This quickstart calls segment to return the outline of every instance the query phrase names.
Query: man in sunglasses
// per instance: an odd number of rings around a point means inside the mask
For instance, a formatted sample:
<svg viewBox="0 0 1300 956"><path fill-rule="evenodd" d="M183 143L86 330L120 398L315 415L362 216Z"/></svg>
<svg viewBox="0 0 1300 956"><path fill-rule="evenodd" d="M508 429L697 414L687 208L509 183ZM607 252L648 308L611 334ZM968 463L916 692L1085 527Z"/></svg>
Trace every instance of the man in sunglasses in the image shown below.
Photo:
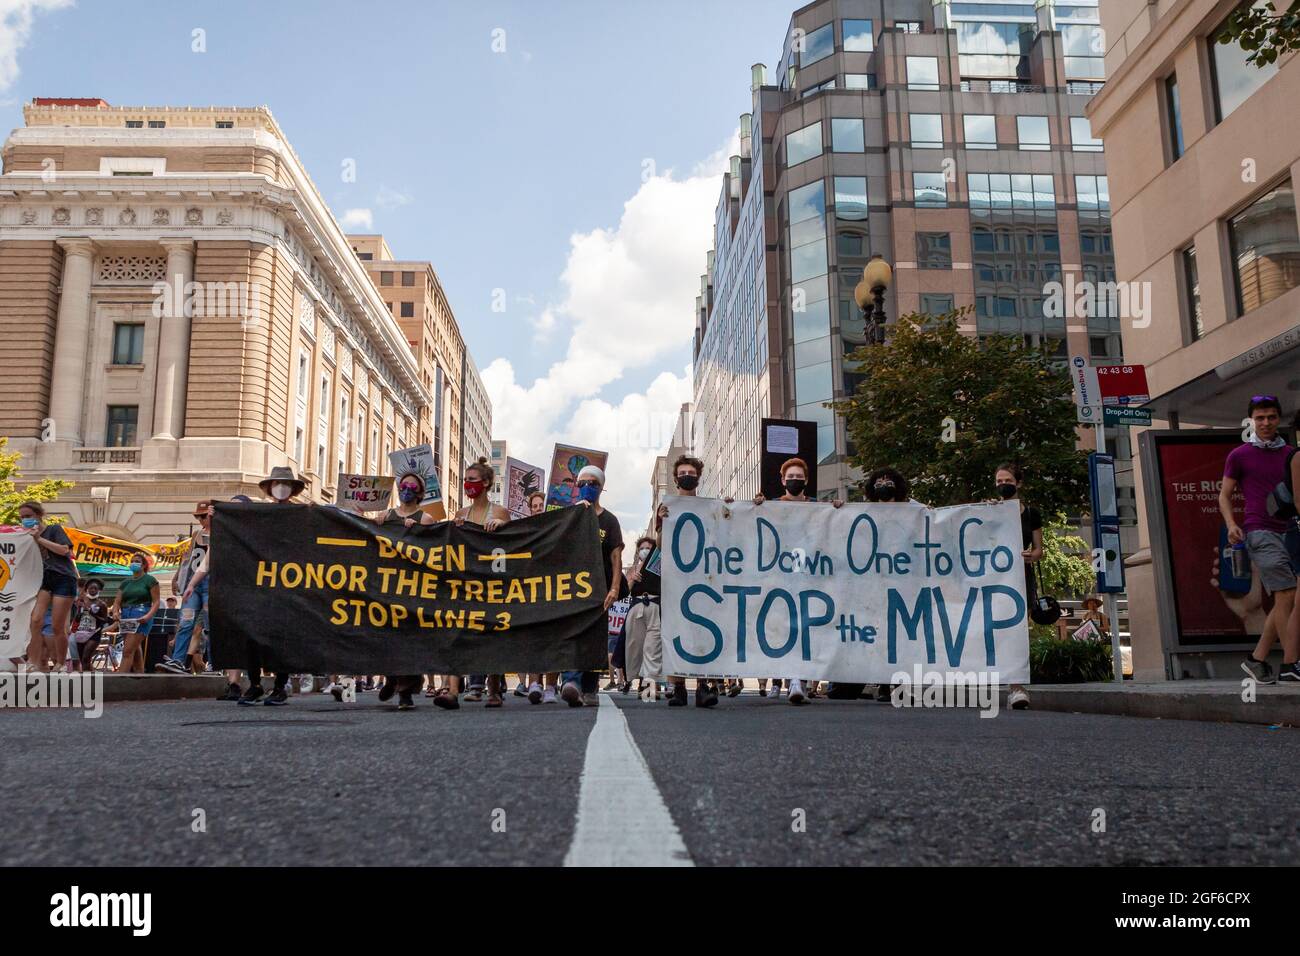
<svg viewBox="0 0 1300 956"><path fill-rule="evenodd" d="M1285 477L1291 449L1279 434L1282 411L1279 400L1270 394L1251 397L1248 407L1251 429L1248 440L1228 454L1219 499L1219 508L1227 529L1229 543L1234 546L1243 544L1263 587L1273 595L1274 603L1254 652L1242 664L1242 669L1259 683L1272 683L1277 680L1300 681L1300 670L1296 667L1297 647L1283 645L1283 664L1280 675L1275 675L1267 660L1273 642L1283 636L1294 604L1297 578L1283 540L1289 523L1268 514L1267 497ZM1242 526L1236 522L1232 498L1239 486L1244 496L1245 504Z"/></svg>
<svg viewBox="0 0 1300 956"><path fill-rule="evenodd" d="M208 582L206 574L199 578L192 589L187 586L201 565L209 546L209 536L211 524L212 502L206 499L196 505L193 516L199 527L191 538L189 547L177 572L173 586L176 593L185 595L182 606L180 620L171 654L155 666L155 671L176 674L189 674L185 659L189 656L191 639L200 615L208 606Z"/></svg>

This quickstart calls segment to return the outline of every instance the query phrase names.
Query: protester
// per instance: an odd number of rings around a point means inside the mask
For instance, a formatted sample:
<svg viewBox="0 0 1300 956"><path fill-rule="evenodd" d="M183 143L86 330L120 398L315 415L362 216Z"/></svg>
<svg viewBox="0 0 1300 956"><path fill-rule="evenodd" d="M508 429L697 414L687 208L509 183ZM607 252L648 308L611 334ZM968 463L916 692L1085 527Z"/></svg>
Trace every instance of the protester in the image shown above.
<svg viewBox="0 0 1300 956"><path fill-rule="evenodd" d="M622 555L624 544L620 523L614 514L601 506L600 499L605 483L604 471L593 465L588 465L581 469L577 477L578 505L594 508L597 517L601 546L606 592L604 602L605 611L626 592L627 586L622 570ZM564 674L561 696L571 707L598 706L598 674L593 671L571 671Z"/></svg>
<svg viewBox="0 0 1300 956"><path fill-rule="evenodd" d="M477 525L489 532L494 531L510 521L511 516L507 509L490 501L487 494L495 482L495 471L485 458L481 457L466 468L463 488L471 503L457 512L454 521L458 527L468 523ZM467 701L476 702L482 699L484 686L487 691L486 707L499 709L503 704L504 675L480 675L470 675L470 688L466 696Z"/></svg>
<svg viewBox="0 0 1300 956"><path fill-rule="evenodd" d="M632 615L629 613L629 662L634 652L639 661L638 675L656 684L662 676L661 593L661 579L657 576L648 579L643 573L640 577L642 600L633 604L637 619L635 626L637 650L632 651L633 635ZM679 497L696 497L704 466L700 459L683 453L673 463L673 479ZM685 707L688 702L685 677L674 675L666 678L670 687L668 703L669 707ZM719 694L710 680L697 679L695 698L696 706L706 708L716 706ZM669 514L669 505L664 501L656 511L655 530L657 535L662 536L662 524Z"/></svg>
<svg viewBox="0 0 1300 956"><path fill-rule="evenodd" d="M71 644L76 650L71 656L75 669L82 671L90 671L94 655L100 643L104 629L112 619L109 607L101 598L104 583L95 577L81 581L81 592L73 605L74 632L71 636Z"/></svg>
<svg viewBox="0 0 1300 956"><path fill-rule="evenodd" d="M867 475L862 482L863 494L867 501L875 503L902 503L913 502L910 496L910 483L898 470L891 467L881 467ZM834 699L857 699L866 685L835 684L828 696ZM891 702L894 687L887 683L878 683L875 688L875 700L882 702ZM858 693L853 693L854 686L858 689Z"/></svg>
<svg viewBox="0 0 1300 956"><path fill-rule="evenodd" d="M806 495L808 466L802 459L795 457L787 460L781 465L779 472L784 493L777 501L800 502L816 501ZM787 698L789 703L796 706L807 704L807 693L801 680L797 678L792 678L787 681L788 685ZM779 700L781 679L774 679L775 698ZM767 499L760 493L753 498L755 505L761 505ZM834 508L842 507L844 502L837 498L831 501Z"/></svg>
<svg viewBox="0 0 1300 956"><path fill-rule="evenodd" d="M995 488L1001 500L1016 501L1020 511L1022 534L1022 556L1025 564L1026 582L1026 608L1031 610L1037 599L1037 587L1033 568L1043 557L1042 516L1038 510L1018 499L1023 477L1023 470L1019 464L1009 462L998 466L995 472ZM1007 702L1012 709L1027 709L1030 705L1030 698L1026 688L1018 683L1009 686Z"/></svg>
<svg viewBox="0 0 1300 956"><path fill-rule="evenodd" d="M42 580L31 615L31 631L26 663L29 670L44 670L47 658L52 659L54 671L64 671L68 647L68 628L73 600L77 593L77 571L71 556L72 546L67 534L59 525L46 523L44 506L37 501L29 500L20 504L18 511L21 524L37 544L42 558ZM52 643L47 647L43 638L41 625L48 611L52 615Z"/></svg>
<svg viewBox="0 0 1300 956"><path fill-rule="evenodd" d="M130 561L130 577L120 588L114 603L113 616L122 622L123 652L118 672L143 672L145 655L143 645L150 632L160 605L160 584L147 570L148 562L143 554L134 554Z"/></svg>
<svg viewBox="0 0 1300 956"><path fill-rule="evenodd" d="M1285 492L1280 509L1283 517L1290 510L1289 526L1284 541L1298 585L1300 587L1300 513L1296 512L1296 490L1300 488L1300 455L1294 447L1289 453L1285 479L1280 490ZM1289 666L1284 665L1279 676L1280 682L1300 682L1300 670L1295 663L1300 654L1300 601L1294 601L1283 639L1284 647L1284 658L1289 657L1292 662ZM1300 413L1296 413L1293 423L1293 432L1300 436Z"/></svg>
<svg viewBox="0 0 1300 956"><path fill-rule="evenodd" d="M177 674L192 673L186 665L186 659L192 652L190 645L200 614L207 610L209 602L207 576L198 577L197 569L202 566L208 551L213 509L211 500L203 500L195 506L193 516L199 525L199 530L192 536L172 586L182 588L182 611L171 655L155 666L156 671Z"/></svg>
<svg viewBox="0 0 1300 956"><path fill-rule="evenodd" d="M274 669L273 691L265 697L264 704L270 706L283 706L289 702L286 689L290 676L290 671L279 662L271 660L272 655L253 641L248 641L247 646L248 663L247 670L249 686L237 703L250 707L264 696L261 680L264 663ZM273 503L281 505L300 504L295 499L305 490L305 483L286 466L273 467L270 475L259 482L259 488Z"/></svg>
<svg viewBox="0 0 1300 956"><path fill-rule="evenodd" d="M660 606L661 584L660 575L647 566L659 544L656 538L647 536L638 539L633 566L627 577L630 584L630 605L625 621L624 671L628 682L636 676L638 694L643 693L647 680L654 690L653 699L658 700L658 678L662 668L662 643L660 629Z"/></svg>
<svg viewBox="0 0 1300 956"><path fill-rule="evenodd" d="M1284 641L1281 673L1276 676L1267 659L1273 643L1289 634L1288 626L1295 602L1297 575L1283 537L1289 529L1288 521L1269 515L1267 505L1268 497L1288 476L1292 450L1278 432L1283 412L1279 400L1272 395L1256 395L1250 399L1247 412L1252 424L1252 431L1248 440L1230 452L1226 461L1219 497L1219 509L1227 529L1229 543L1234 546L1243 544L1265 590L1273 596L1273 605L1255 649L1242 663L1242 669L1259 683L1273 683L1280 677L1287 681L1300 681L1300 673L1296 666L1298 648L1293 641ZM1239 486L1245 501L1243 526L1236 523L1232 498Z"/></svg>
<svg viewBox="0 0 1300 956"><path fill-rule="evenodd" d="M541 674L528 674L529 685L528 692L528 698L531 704L538 704L543 703L552 704L557 703L557 687L560 674L556 672ZM528 496L527 501L530 517L545 513L546 509L546 495L540 491L534 491Z"/></svg>

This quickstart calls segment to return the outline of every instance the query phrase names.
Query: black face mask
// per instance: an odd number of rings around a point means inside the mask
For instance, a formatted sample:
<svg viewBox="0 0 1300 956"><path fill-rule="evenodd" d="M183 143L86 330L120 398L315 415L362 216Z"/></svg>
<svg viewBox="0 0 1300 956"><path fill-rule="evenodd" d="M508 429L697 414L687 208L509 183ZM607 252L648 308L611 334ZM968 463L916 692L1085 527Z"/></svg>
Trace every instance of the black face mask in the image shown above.
<svg viewBox="0 0 1300 956"><path fill-rule="evenodd" d="M683 490L688 491L694 490L698 485L699 480L698 476L692 475L680 475L675 477L675 482L678 487Z"/></svg>
<svg viewBox="0 0 1300 956"><path fill-rule="evenodd" d="M881 482L874 485L874 490L879 501L893 501L895 496L896 486L891 482Z"/></svg>
<svg viewBox="0 0 1300 956"><path fill-rule="evenodd" d="M997 490L1000 496L1004 499L1010 499L1016 496L1017 492L1017 486L1009 483L1001 483L997 485Z"/></svg>
<svg viewBox="0 0 1300 956"><path fill-rule="evenodd" d="M785 490L792 496L795 497L802 495L806 487L806 481L803 479L790 479L784 483Z"/></svg>

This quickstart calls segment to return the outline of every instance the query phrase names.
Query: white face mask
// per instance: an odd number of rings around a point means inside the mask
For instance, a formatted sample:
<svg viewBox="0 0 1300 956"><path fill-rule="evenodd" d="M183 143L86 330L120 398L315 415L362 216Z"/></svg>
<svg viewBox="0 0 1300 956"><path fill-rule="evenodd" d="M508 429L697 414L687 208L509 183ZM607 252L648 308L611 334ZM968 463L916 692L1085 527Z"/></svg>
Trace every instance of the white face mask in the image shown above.
<svg viewBox="0 0 1300 956"><path fill-rule="evenodd" d="M272 497L279 501L287 501L292 495L292 486L287 483L280 483L278 482L271 485L271 491Z"/></svg>
<svg viewBox="0 0 1300 956"><path fill-rule="evenodd" d="M651 553L651 549L647 547L643 547L638 551L639 558L643 561L647 559Z"/></svg>

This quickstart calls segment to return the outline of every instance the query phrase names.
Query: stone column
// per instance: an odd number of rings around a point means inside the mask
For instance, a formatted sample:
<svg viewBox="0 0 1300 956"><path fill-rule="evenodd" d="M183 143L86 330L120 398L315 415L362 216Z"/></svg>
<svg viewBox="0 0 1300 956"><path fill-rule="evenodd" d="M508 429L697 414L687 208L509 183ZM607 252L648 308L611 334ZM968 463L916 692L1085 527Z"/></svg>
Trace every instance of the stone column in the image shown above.
<svg viewBox="0 0 1300 956"><path fill-rule="evenodd" d="M153 425L153 439L175 440L183 437L186 402L191 321L190 311L185 307L188 296L186 285L193 281L194 243L192 239L163 239L160 243L167 252L165 280L170 288L171 310L161 318Z"/></svg>
<svg viewBox="0 0 1300 956"><path fill-rule="evenodd" d="M90 292L95 243L87 238L57 239L65 254L57 319L55 346L53 360L49 416L54 422L53 440L82 444L83 409L89 342L90 314Z"/></svg>

